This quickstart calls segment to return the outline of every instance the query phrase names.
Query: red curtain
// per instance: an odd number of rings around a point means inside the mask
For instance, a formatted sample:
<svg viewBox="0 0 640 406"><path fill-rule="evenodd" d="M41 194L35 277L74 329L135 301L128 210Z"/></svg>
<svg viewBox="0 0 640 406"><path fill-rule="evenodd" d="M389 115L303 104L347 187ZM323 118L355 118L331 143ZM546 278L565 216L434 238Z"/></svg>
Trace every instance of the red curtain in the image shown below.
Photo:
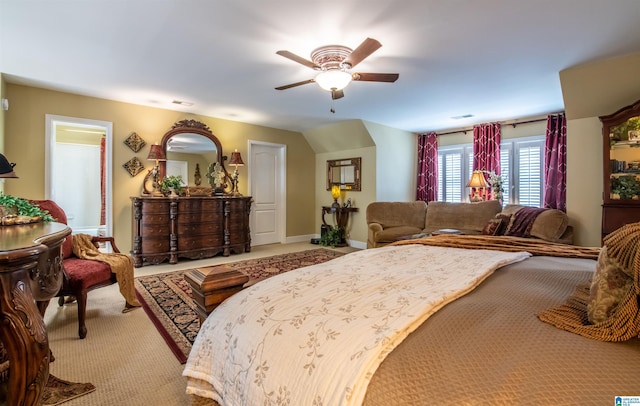
<svg viewBox="0 0 640 406"><path fill-rule="evenodd" d="M557 209L566 212L566 118L564 114L550 115L547 118L547 123L545 147L544 178L545 183L544 202L544 207Z"/></svg>
<svg viewBox="0 0 640 406"><path fill-rule="evenodd" d="M420 134L418 137L418 163L417 186L417 191L416 200L428 202L437 200L438 192L438 157L437 134L434 132L426 134Z"/></svg>
<svg viewBox="0 0 640 406"><path fill-rule="evenodd" d="M499 123L487 123L473 126L473 170L493 171L496 175L500 175L500 154L501 128Z"/></svg>
<svg viewBox="0 0 640 406"><path fill-rule="evenodd" d="M100 141L100 191L101 195L100 199L101 203L100 212L100 225L106 225L106 141L104 135Z"/></svg>

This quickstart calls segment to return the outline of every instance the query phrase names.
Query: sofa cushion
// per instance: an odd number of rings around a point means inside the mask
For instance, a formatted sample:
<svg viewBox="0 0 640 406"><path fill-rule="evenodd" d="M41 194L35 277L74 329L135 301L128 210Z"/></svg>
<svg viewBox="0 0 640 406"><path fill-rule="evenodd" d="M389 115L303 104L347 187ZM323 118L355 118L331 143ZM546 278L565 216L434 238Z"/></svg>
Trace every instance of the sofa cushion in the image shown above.
<svg viewBox="0 0 640 406"><path fill-rule="evenodd" d="M486 224L482 231L482 235L488 235L497 236L504 235L506 229L510 222L511 216L502 213L498 213Z"/></svg>
<svg viewBox="0 0 640 406"><path fill-rule="evenodd" d="M568 218L565 212L555 209L544 209L536 218L531 228L530 233L531 236L543 239L548 241L555 242L559 241L566 230L568 225ZM517 211L526 206L521 205L509 204L501 212L508 215L514 215Z"/></svg>
<svg viewBox="0 0 640 406"><path fill-rule="evenodd" d="M422 229L425 221L426 202L422 201L414 201L412 202L372 202L367 206L366 215L367 224L372 223L379 223L385 229L390 227L409 226L420 229L412 234L419 233Z"/></svg>
<svg viewBox="0 0 640 406"><path fill-rule="evenodd" d="M409 226L398 226L384 229L376 234L376 242L390 243L396 241L402 237L418 234L422 232L421 228Z"/></svg>
<svg viewBox="0 0 640 406"><path fill-rule="evenodd" d="M427 206L424 230L425 233L431 233L440 229L449 228L479 234L493 217L501 211L502 207L498 200L487 201L468 203L455 203L431 201Z"/></svg>

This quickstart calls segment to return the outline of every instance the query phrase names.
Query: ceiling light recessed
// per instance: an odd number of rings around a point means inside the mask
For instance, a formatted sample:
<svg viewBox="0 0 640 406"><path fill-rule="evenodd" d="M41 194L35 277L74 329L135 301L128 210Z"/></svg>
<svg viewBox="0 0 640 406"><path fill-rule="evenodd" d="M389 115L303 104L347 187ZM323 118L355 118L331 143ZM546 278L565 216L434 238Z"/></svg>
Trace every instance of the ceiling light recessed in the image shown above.
<svg viewBox="0 0 640 406"><path fill-rule="evenodd" d="M463 115L451 117L452 119L456 120L468 118L474 117L474 115L472 114L466 114L464 115Z"/></svg>
<svg viewBox="0 0 640 406"><path fill-rule="evenodd" d="M173 100L172 103L175 104L186 106L193 106L194 103L182 101L177 100Z"/></svg>

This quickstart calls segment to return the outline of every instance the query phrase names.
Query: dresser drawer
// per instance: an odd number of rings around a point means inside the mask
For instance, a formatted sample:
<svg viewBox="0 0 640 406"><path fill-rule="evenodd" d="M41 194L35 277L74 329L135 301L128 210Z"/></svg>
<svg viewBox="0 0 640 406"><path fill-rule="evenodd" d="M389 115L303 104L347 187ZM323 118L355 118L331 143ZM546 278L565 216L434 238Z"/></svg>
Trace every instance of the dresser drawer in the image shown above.
<svg viewBox="0 0 640 406"><path fill-rule="evenodd" d="M200 235L217 234L221 236L223 235L223 225L219 222L215 223L207 222L190 222L186 223L178 223L177 230L177 234L181 236L186 235Z"/></svg>
<svg viewBox="0 0 640 406"><path fill-rule="evenodd" d="M220 247L224 245L224 241L222 236L206 235L208 236L183 236L178 240L178 251L187 251L196 249L211 248Z"/></svg>
<svg viewBox="0 0 640 406"><path fill-rule="evenodd" d="M168 238L142 238L141 246L142 248L142 252L146 254L169 252L170 248L170 243Z"/></svg>

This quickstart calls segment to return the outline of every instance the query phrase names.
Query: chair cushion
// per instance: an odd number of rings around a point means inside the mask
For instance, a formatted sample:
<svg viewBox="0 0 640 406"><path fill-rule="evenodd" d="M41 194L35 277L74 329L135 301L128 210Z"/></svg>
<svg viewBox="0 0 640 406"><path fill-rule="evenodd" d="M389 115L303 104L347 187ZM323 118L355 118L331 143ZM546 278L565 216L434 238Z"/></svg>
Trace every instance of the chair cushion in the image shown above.
<svg viewBox="0 0 640 406"><path fill-rule="evenodd" d="M111 280L112 274L110 267L104 263L96 261L79 259L76 256L63 260L63 264L68 281L68 287L74 290L85 290L99 284L106 283Z"/></svg>

